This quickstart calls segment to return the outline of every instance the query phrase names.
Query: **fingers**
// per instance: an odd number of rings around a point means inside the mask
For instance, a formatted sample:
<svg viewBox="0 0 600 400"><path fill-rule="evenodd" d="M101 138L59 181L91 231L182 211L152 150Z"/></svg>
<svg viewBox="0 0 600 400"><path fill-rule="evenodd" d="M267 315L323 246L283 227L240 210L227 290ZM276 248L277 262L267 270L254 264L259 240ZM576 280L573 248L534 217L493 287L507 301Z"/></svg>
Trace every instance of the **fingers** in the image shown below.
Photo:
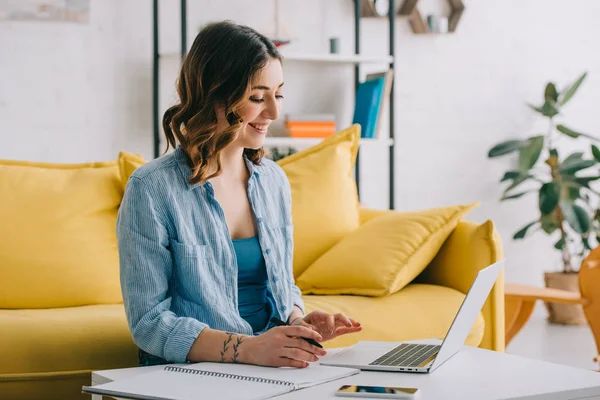
<svg viewBox="0 0 600 400"><path fill-rule="evenodd" d="M335 336L339 336L344 334L360 332L362 329L362 327L340 327L336 329Z"/></svg>
<svg viewBox="0 0 600 400"><path fill-rule="evenodd" d="M275 363L275 366L280 367L289 367L304 368L308 367L309 363L308 362L292 359L285 357L279 357Z"/></svg>
<svg viewBox="0 0 600 400"><path fill-rule="evenodd" d="M283 349L282 354L283 358L284 357L301 361L314 362L318 361L318 357L316 355L302 349L294 347L287 347Z"/></svg>
<svg viewBox="0 0 600 400"><path fill-rule="evenodd" d="M315 331L319 331L318 330L315 326L304 321L300 321L294 325L297 325L306 327Z"/></svg>
<svg viewBox="0 0 600 400"><path fill-rule="evenodd" d="M322 341L323 337L316 331L304 326L284 326L286 327L279 327L284 330L285 335L291 337L300 337L311 338L317 341Z"/></svg>
<svg viewBox="0 0 600 400"><path fill-rule="evenodd" d="M345 326L349 327L353 326L352 321L348 317L341 313L338 313L334 315L336 324L336 326Z"/></svg>
<svg viewBox="0 0 600 400"><path fill-rule="evenodd" d="M304 340L300 339L291 339L290 343L285 347L295 348L293 347L298 348L308 352L317 356L324 356L327 352L323 349L313 345Z"/></svg>

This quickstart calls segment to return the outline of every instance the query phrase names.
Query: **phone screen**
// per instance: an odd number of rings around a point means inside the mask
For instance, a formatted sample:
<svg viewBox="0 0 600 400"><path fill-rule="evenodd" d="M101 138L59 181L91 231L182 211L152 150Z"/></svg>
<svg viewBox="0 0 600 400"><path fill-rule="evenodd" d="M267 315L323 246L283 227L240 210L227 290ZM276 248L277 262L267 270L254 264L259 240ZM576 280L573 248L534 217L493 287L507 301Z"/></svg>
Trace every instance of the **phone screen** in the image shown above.
<svg viewBox="0 0 600 400"><path fill-rule="evenodd" d="M371 386L349 385L344 385L337 391L343 393L370 393L393 394L414 394L419 390L416 388L391 387L383 386Z"/></svg>

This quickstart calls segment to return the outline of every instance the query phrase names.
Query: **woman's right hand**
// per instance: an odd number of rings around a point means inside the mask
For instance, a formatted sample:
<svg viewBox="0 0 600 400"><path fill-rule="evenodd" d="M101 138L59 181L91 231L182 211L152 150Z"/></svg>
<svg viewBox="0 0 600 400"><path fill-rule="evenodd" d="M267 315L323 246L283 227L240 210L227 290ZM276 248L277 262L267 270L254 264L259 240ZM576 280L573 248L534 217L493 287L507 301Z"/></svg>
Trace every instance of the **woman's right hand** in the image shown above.
<svg viewBox="0 0 600 400"><path fill-rule="evenodd" d="M309 362L314 362L318 360L318 356L322 356L326 354L325 350L311 344L300 337L311 338L317 341L321 341L323 337L317 332L304 326L278 326L270 329L266 332L260 335L248 338L245 341L246 362L254 365L282 367L281 366L302 368L307 367Z"/></svg>

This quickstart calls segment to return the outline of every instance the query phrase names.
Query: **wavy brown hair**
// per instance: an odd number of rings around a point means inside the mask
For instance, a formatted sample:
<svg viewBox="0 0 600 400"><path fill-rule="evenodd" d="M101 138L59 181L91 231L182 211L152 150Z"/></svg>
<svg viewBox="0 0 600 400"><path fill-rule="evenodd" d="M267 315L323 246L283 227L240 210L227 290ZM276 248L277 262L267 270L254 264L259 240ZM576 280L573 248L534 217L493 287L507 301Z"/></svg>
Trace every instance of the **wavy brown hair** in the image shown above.
<svg viewBox="0 0 600 400"><path fill-rule="evenodd" d="M174 149L179 143L190 159L192 173L189 181L193 184L205 181L221 173L220 152L228 145L236 139L243 122L237 112L248 100L249 88L252 79L272 59L284 61L271 40L251 28L228 21L209 24L202 29L195 39L189 52L183 61L177 84L177 89L180 102L167 110L163 117L163 127L167 141L167 151L171 145ZM265 151L261 149L245 149L244 153L254 164L260 164ZM223 107L229 127L217 133L217 107ZM210 175L208 169L209 160L214 157L217 164L217 171Z"/></svg>

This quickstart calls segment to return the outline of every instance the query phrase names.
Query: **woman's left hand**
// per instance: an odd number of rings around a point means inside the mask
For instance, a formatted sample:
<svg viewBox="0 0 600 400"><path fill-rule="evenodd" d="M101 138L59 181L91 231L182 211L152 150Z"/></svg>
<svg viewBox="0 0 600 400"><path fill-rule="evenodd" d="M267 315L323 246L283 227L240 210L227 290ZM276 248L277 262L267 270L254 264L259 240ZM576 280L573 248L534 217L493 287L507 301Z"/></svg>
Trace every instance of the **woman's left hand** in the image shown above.
<svg viewBox="0 0 600 400"><path fill-rule="evenodd" d="M317 310L310 313L303 318L298 318L292 321L292 325L300 325L308 327L315 330L323 337L323 341L330 340L341 335L358 332L362 330L360 323L348 317L341 313L332 314L319 310Z"/></svg>

